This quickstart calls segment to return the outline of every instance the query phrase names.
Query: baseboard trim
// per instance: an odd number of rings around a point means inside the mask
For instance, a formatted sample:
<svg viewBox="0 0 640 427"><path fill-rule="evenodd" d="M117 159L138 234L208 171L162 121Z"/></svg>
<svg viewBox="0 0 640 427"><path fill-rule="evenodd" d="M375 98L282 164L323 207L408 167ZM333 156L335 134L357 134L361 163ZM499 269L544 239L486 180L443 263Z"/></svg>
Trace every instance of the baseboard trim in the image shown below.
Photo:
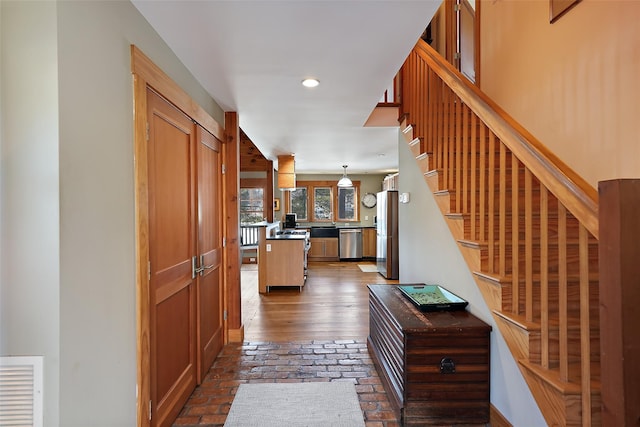
<svg viewBox="0 0 640 427"><path fill-rule="evenodd" d="M228 334L228 342L236 343L245 341L244 340L244 326L243 324L240 328L236 329L229 329Z"/></svg>
<svg viewBox="0 0 640 427"><path fill-rule="evenodd" d="M490 423L491 427L513 427L511 423L491 404L490 407Z"/></svg>

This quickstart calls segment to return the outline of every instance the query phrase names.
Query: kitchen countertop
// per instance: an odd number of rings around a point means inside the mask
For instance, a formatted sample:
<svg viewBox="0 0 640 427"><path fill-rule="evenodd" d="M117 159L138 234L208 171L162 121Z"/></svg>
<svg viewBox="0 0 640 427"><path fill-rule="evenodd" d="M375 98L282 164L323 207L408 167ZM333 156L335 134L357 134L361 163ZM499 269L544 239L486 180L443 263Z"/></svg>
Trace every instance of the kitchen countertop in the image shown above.
<svg viewBox="0 0 640 427"><path fill-rule="evenodd" d="M272 236L267 237L267 240L303 240L307 237L305 235L295 234L282 234L278 235Z"/></svg>
<svg viewBox="0 0 640 427"><path fill-rule="evenodd" d="M330 225L311 225L309 226L299 226L295 228L299 230L314 228L326 228L349 229L355 229L374 228L375 230L376 226L374 225L334 225L336 226Z"/></svg>

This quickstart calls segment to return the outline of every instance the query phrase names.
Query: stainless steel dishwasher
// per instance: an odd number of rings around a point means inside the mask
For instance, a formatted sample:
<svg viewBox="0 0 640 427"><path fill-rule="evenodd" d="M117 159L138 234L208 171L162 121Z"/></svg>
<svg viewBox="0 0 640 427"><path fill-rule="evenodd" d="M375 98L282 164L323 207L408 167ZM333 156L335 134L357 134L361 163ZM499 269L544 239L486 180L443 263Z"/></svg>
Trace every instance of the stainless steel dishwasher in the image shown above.
<svg viewBox="0 0 640 427"><path fill-rule="evenodd" d="M341 260L356 259L362 259L362 229L358 228L346 228L339 230L339 257Z"/></svg>

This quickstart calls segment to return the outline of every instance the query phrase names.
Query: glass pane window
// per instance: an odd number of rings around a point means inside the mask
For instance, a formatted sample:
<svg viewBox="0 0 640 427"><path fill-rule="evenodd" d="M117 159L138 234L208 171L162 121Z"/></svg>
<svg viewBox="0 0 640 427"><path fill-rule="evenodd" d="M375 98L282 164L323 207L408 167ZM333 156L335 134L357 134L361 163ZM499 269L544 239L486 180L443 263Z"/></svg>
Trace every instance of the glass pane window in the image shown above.
<svg viewBox="0 0 640 427"><path fill-rule="evenodd" d="M307 212L308 196L306 187L298 187L294 190L290 191L290 213L295 213L298 221L307 221L308 217Z"/></svg>
<svg viewBox="0 0 640 427"><path fill-rule="evenodd" d="M319 221L332 221L332 191L331 187L314 187L314 220Z"/></svg>
<svg viewBox="0 0 640 427"><path fill-rule="evenodd" d="M353 221L357 219L357 192L355 186L350 188L338 188L338 220L343 221Z"/></svg>
<svg viewBox="0 0 640 427"><path fill-rule="evenodd" d="M264 190L261 188L241 188L240 193L240 222L243 224L250 224L263 221L265 217L264 206Z"/></svg>

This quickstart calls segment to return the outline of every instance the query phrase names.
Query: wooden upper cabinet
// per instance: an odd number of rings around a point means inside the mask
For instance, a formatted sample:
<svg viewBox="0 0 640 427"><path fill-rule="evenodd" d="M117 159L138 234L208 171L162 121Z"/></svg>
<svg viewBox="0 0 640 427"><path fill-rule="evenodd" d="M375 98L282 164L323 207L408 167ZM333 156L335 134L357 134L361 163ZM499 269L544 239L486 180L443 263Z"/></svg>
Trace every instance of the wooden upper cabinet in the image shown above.
<svg viewBox="0 0 640 427"><path fill-rule="evenodd" d="M296 189L295 161L293 155L282 155L278 157L278 187L282 189Z"/></svg>

